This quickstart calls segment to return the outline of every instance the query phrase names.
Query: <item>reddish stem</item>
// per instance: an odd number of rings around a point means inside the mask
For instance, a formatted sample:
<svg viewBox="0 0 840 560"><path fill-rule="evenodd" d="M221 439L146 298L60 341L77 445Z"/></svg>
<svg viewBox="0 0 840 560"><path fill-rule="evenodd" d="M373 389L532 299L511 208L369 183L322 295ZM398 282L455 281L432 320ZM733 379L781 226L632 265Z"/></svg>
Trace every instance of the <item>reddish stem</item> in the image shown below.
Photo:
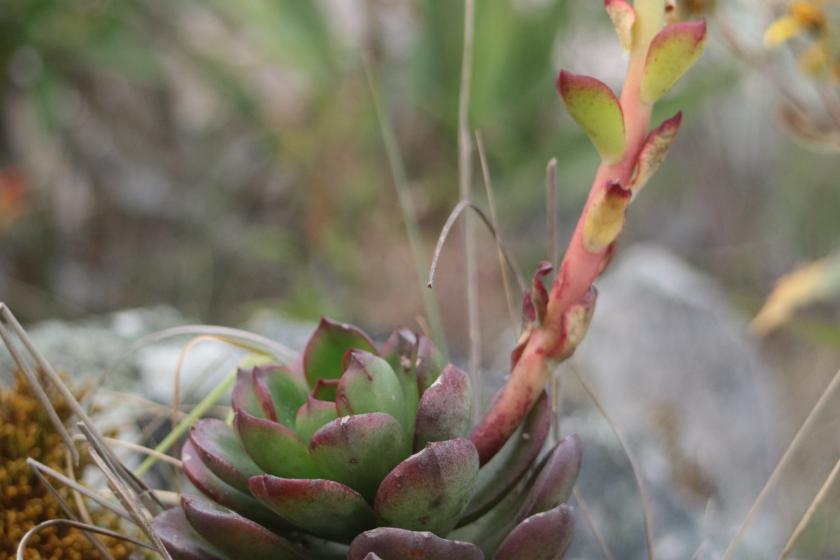
<svg viewBox="0 0 840 560"><path fill-rule="evenodd" d="M478 450L481 463L485 463L496 454L521 423L543 390L551 368L561 356L566 340L565 317L570 308L582 300L589 291L594 281L607 265L612 252L612 244L599 252L591 252L585 248L583 240L583 226L593 201L601 195L611 181L617 181L626 186L630 181L649 126L651 107L640 100L640 84L645 62L647 41L643 48L637 49L631 57L620 101L624 117L626 138L624 156L615 164L602 163L599 167L584 208L551 288L546 317L542 325L534 330L512 372L509 381L497 394L485 416L472 432L471 438Z"/></svg>

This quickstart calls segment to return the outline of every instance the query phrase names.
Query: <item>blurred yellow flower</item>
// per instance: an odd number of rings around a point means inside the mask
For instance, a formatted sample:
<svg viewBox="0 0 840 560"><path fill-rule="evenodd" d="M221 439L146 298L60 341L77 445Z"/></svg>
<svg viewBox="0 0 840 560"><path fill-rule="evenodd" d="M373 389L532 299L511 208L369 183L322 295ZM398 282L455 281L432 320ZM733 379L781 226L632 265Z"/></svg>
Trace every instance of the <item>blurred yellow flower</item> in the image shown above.
<svg viewBox="0 0 840 560"><path fill-rule="evenodd" d="M787 12L782 16L774 21L766 30L764 36L764 44L766 48L774 48L795 37L807 32L818 32L824 29L826 25L826 18L822 0L794 0L790 5Z"/></svg>

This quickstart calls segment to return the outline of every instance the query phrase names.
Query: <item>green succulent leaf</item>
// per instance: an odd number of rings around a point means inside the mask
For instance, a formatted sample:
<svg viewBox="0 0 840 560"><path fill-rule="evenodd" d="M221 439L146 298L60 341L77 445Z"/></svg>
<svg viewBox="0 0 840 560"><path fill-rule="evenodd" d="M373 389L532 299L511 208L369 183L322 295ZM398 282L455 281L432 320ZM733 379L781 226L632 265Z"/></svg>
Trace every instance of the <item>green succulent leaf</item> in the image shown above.
<svg viewBox="0 0 840 560"><path fill-rule="evenodd" d="M417 362L418 340L417 335L409 329L402 329L393 332L381 349L382 357L389 363L399 379L403 392L404 405L407 418L414 418L419 403L420 391L417 380L416 367Z"/></svg>
<svg viewBox="0 0 840 560"><path fill-rule="evenodd" d="M374 529L360 534L352 542L347 556L347 560L366 560L370 554L374 554L386 560L397 559L428 560L484 560L484 556L480 549L469 543L444 539L429 532L419 532L396 528L387 527Z"/></svg>
<svg viewBox="0 0 840 560"><path fill-rule="evenodd" d="M509 440L496 456L480 468L474 492L468 507L459 524L467 524L480 517L503 499L529 470L538 457L550 430L552 411L545 391L534 406L521 427Z"/></svg>
<svg viewBox="0 0 840 560"><path fill-rule="evenodd" d="M343 359L346 352L352 349L360 349L376 354L376 350L374 344L366 334L358 328L351 325L334 322L326 318L322 318L316 330L308 341L303 354L303 364L305 375L310 387L314 387L318 379L330 380L339 378L343 371Z"/></svg>
<svg viewBox="0 0 840 560"><path fill-rule="evenodd" d="M511 531L502 543L494 556L494 560L554 560L562 558L572 541L575 525L573 512L568 506L562 505L552 509L529 517L523 521Z"/></svg>
<svg viewBox="0 0 840 560"><path fill-rule="evenodd" d="M700 56L705 48L707 33L705 20L677 23L667 26L658 33L651 42L647 55L641 85L641 97L644 102L650 104L654 103L667 93L692 66Z"/></svg>
<svg viewBox="0 0 840 560"><path fill-rule="evenodd" d="M411 434L413 430L412 422L413 418L408 416L404 401L402 385L389 364L382 358L361 350L351 350L347 352L345 370L340 379L336 393L336 408L339 416L378 412L383 412L397 419L407 434Z"/></svg>
<svg viewBox="0 0 840 560"><path fill-rule="evenodd" d="M190 430L189 440L205 466L223 481L244 493L249 493L248 479L263 472L250 458L243 448L237 435L225 422L212 418L200 419Z"/></svg>
<svg viewBox="0 0 840 560"><path fill-rule="evenodd" d="M335 403L333 402L320 400L310 396L304 404L299 409L296 416L295 424L297 434L305 443L309 444L312 436L316 431L326 424L338 417Z"/></svg>
<svg viewBox="0 0 840 560"><path fill-rule="evenodd" d="M619 101L607 85L592 77L574 74L567 71L561 71L557 80L557 88L565 103L568 112L587 134L604 161L611 164L617 161L623 156L625 145L625 130L623 114Z"/></svg>
<svg viewBox="0 0 840 560"><path fill-rule="evenodd" d="M254 379L254 368L247 369L241 368L237 370L236 380L232 394L231 403L234 410L242 410L255 417L260 418L269 418L273 408L269 400L267 400L268 395L258 393L255 386Z"/></svg>
<svg viewBox="0 0 840 560"><path fill-rule="evenodd" d="M580 469L582 457L580 439L575 433L558 442L542 467L528 495L517 516L517 521L521 521L535 514L550 510L565 502L571 494Z"/></svg>
<svg viewBox="0 0 840 560"><path fill-rule="evenodd" d="M456 529L447 535L448 538L473 543L481 549L487 558L491 558L502 541L515 525L514 520L517 513L525 499L525 495L533 480L528 480L516 486L502 498L503 499L475 521Z"/></svg>
<svg viewBox="0 0 840 560"><path fill-rule="evenodd" d="M188 521L195 531L209 542L233 558L240 558L243 552L247 550L247 558L255 560L307 560L302 551L283 538L254 522L230 510L212 502L195 496L181 496L181 506Z"/></svg>
<svg viewBox="0 0 840 560"><path fill-rule="evenodd" d="M421 394L436 381L447 364L445 357L434 344L431 339L423 335L418 335L417 352L415 370L419 392Z"/></svg>
<svg viewBox="0 0 840 560"><path fill-rule="evenodd" d="M441 535L445 534L454 527L467 504L475 482L479 466L477 450L469 439L455 439L446 441L429 443L426 448L408 458L394 468L382 482L376 494L374 508L380 524L418 531L429 531Z"/></svg>
<svg viewBox="0 0 840 560"><path fill-rule="evenodd" d="M230 560L227 555L198 534L189 523L181 507L176 507L168 510L155 517L151 524L153 532L161 541L169 554L176 560Z"/></svg>
<svg viewBox="0 0 840 560"><path fill-rule="evenodd" d="M306 402L308 390L304 381L283 366L276 365L258 367L254 368L253 375L254 388L261 403L266 403L264 407L268 409L268 418L290 428L294 428L296 413L300 406Z"/></svg>
<svg viewBox="0 0 840 560"><path fill-rule="evenodd" d="M363 531L371 528L375 525L373 511L361 495L347 486L331 480L311 479L290 479L280 478L268 475L251 478L250 485L252 494L269 508L291 524L309 533L325 538L337 540L348 540Z"/></svg>
<svg viewBox="0 0 840 560"><path fill-rule="evenodd" d="M184 472L188 479L198 491L214 501L247 517L262 524L270 524L277 521L277 517L250 495L242 492L224 482L211 471L202 461L198 452L189 439L184 444L181 451L181 458Z"/></svg>
<svg viewBox="0 0 840 560"><path fill-rule="evenodd" d="M410 451L407 436L397 420L389 414L379 412L340 417L320 428L312 437L310 444L311 455L317 466L326 478L342 483L357 491L368 500L372 499L380 482Z"/></svg>
<svg viewBox="0 0 840 560"><path fill-rule="evenodd" d="M240 410L234 415L234 426L238 432L243 446L250 457L263 471L276 476L292 478L315 478L320 474L310 454L307 445L293 432L281 424L268 420L254 417Z"/></svg>
<svg viewBox="0 0 840 560"><path fill-rule="evenodd" d="M416 417L414 443L414 450L420 450L428 443L434 441L442 441L466 436L470 428L472 397L471 385L468 374L450 363L443 371L439 378L424 392L419 405Z"/></svg>

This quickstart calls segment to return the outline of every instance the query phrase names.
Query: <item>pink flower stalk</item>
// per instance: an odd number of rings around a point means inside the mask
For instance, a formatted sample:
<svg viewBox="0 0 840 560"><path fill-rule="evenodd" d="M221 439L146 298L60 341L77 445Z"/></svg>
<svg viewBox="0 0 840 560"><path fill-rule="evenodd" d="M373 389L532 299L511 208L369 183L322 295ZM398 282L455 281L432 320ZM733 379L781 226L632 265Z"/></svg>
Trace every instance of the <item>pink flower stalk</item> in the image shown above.
<svg viewBox="0 0 840 560"><path fill-rule="evenodd" d="M495 397L484 417L471 434L482 465L494 456L518 427L542 393L549 374L557 364L571 355L587 330L595 302L594 282L609 263L618 237L622 229L627 206L662 161L678 130L681 118L680 113L648 133L653 103L676 82L699 56L705 43L706 27L703 21L671 25L663 30L664 0L637 0L632 8L625 0L606 0L606 7L616 26L619 36L630 49L630 61L619 101L607 86L595 79L561 70L557 80L557 87L571 114L589 135L602 157L587 200L550 290L541 321L525 331L514 354L510 379Z"/></svg>

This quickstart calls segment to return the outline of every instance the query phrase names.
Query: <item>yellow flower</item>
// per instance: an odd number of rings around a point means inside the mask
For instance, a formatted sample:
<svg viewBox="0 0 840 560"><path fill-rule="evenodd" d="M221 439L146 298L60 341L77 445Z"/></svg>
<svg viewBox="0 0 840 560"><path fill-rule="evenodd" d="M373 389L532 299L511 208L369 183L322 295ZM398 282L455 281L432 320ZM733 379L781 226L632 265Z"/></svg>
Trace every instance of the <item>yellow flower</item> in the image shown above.
<svg viewBox="0 0 840 560"><path fill-rule="evenodd" d="M764 36L764 44L766 48L774 48L795 37L807 32L818 32L824 29L826 25L826 17L820 0L796 0L790 4L787 13L773 22L766 30Z"/></svg>

